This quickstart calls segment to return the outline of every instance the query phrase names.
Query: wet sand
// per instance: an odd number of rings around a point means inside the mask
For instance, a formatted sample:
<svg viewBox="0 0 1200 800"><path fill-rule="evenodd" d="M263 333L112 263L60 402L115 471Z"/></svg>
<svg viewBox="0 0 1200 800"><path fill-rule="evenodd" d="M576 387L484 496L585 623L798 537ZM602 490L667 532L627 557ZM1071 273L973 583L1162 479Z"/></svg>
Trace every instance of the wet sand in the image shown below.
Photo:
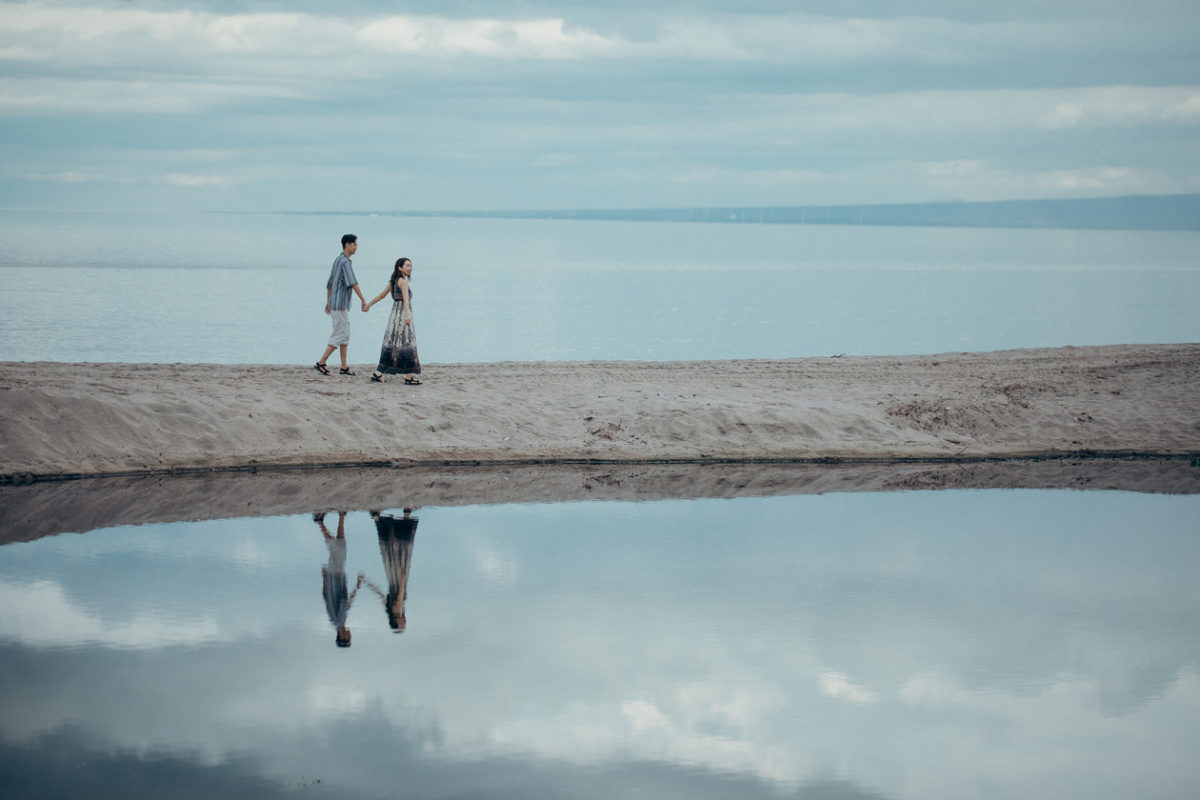
<svg viewBox="0 0 1200 800"><path fill-rule="evenodd" d="M1109 490L1186 494L1200 494L1200 467L1190 458L1138 458L1066 458L969 462L710 464L618 464L431 466L209 472L170 476L111 477L0 486L0 545L68 532L83 532L102 527L226 518L302 514L324 510L360 510L512 503L754 497L833 493L957 489L1042 489Z"/></svg>

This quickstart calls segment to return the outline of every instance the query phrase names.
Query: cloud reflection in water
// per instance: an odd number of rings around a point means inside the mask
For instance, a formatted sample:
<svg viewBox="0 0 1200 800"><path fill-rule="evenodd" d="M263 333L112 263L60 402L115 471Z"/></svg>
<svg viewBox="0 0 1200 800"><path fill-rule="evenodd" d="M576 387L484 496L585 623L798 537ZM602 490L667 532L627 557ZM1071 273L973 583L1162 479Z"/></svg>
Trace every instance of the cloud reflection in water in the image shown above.
<svg viewBox="0 0 1200 800"><path fill-rule="evenodd" d="M77 727L112 753L199 753L211 763L254 763L259 779L281 783L318 772L340 791L390 797L400 784L417 796L485 788L493 796L517 786L580 796L651 788L658 796L777 795L824 797L959 797L1031 792L1053 780L1061 797L1117 797L1153 783L1168 793L1200 785L1200 772L1185 753L1200 733L1200 645L1191 623L1200 607L1194 576L1200 553L1192 529L1198 499L1126 493L972 491L422 509L420 545L409 552L405 636L394 637L378 597L361 592L348 613L355 646L335 649L317 578L329 555L311 519L286 517L207 524L149 526L43 540L0 549L0 591L11 613L0 629L7 746L35 748ZM346 518L346 572L385 587L389 578L376 524L365 511ZM146 563L145 538L172 539L190 558ZM104 553L72 556L97 535L106 538ZM114 594L124 617L95 615ZM247 542L268 559L247 566Z"/></svg>

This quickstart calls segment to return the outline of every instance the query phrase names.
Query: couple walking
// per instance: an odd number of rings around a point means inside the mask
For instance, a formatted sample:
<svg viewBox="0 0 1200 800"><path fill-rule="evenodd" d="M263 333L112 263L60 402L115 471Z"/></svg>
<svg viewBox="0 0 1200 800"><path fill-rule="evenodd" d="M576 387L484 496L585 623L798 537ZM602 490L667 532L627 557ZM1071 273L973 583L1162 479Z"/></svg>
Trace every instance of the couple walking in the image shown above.
<svg viewBox="0 0 1200 800"><path fill-rule="evenodd" d="M382 383L384 374L404 374L406 384L418 386L422 382L416 377L421 371L412 319L411 260L403 257L397 259L387 287L370 302L365 299L354 273L351 258L357 251L357 237L350 233L342 237L342 252L334 261L327 284L327 300L324 311L331 317L332 333L322 357L313 367L323 375L331 375L326 362L336 348L339 352L341 362L340 375L357 375L348 365L347 354L350 337L350 305L352 292L358 296L364 313L389 294L394 302L383 340L379 362L370 380Z"/></svg>

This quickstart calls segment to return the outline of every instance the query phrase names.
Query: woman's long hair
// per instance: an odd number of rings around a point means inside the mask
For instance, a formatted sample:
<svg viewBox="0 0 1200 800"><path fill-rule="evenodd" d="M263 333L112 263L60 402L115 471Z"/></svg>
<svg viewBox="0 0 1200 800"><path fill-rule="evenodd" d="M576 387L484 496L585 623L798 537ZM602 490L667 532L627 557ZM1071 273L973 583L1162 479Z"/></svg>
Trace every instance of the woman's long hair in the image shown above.
<svg viewBox="0 0 1200 800"><path fill-rule="evenodd" d="M389 280L389 284L394 292L398 281L401 276L400 273L402 267L405 262L410 262L410 259L401 256L395 263L393 271Z"/></svg>

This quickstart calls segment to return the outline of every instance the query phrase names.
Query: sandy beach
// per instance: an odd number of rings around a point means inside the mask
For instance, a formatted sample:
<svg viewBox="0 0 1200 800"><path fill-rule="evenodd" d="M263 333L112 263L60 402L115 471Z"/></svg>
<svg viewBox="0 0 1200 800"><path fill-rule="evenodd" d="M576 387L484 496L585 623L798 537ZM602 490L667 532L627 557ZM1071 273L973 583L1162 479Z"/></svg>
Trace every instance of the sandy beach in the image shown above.
<svg viewBox="0 0 1200 800"><path fill-rule="evenodd" d="M309 367L15 363L0 364L0 544L104 526L227 517L304 513L323 508L359 509L494 503L752 496L961 488L1057 488L1200 493L1200 344L1030 350L903 357L852 357L774 361L431 364L421 386L370 383L368 366L355 378L319 375Z"/></svg>
<svg viewBox="0 0 1200 800"><path fill-rule="evenodd" d="M896 357L854 357L688 362L572 362L427 365L422 386L407 386L397 377L382 385L369 382L370 366L358 366L359 377L323 376L308 366L253 365L0 363L0 476L9 483L82 477L311 466L622 463L953 461L1076 456L1158 456L1200 453L1200 344L1062 348Z"/></svg>

